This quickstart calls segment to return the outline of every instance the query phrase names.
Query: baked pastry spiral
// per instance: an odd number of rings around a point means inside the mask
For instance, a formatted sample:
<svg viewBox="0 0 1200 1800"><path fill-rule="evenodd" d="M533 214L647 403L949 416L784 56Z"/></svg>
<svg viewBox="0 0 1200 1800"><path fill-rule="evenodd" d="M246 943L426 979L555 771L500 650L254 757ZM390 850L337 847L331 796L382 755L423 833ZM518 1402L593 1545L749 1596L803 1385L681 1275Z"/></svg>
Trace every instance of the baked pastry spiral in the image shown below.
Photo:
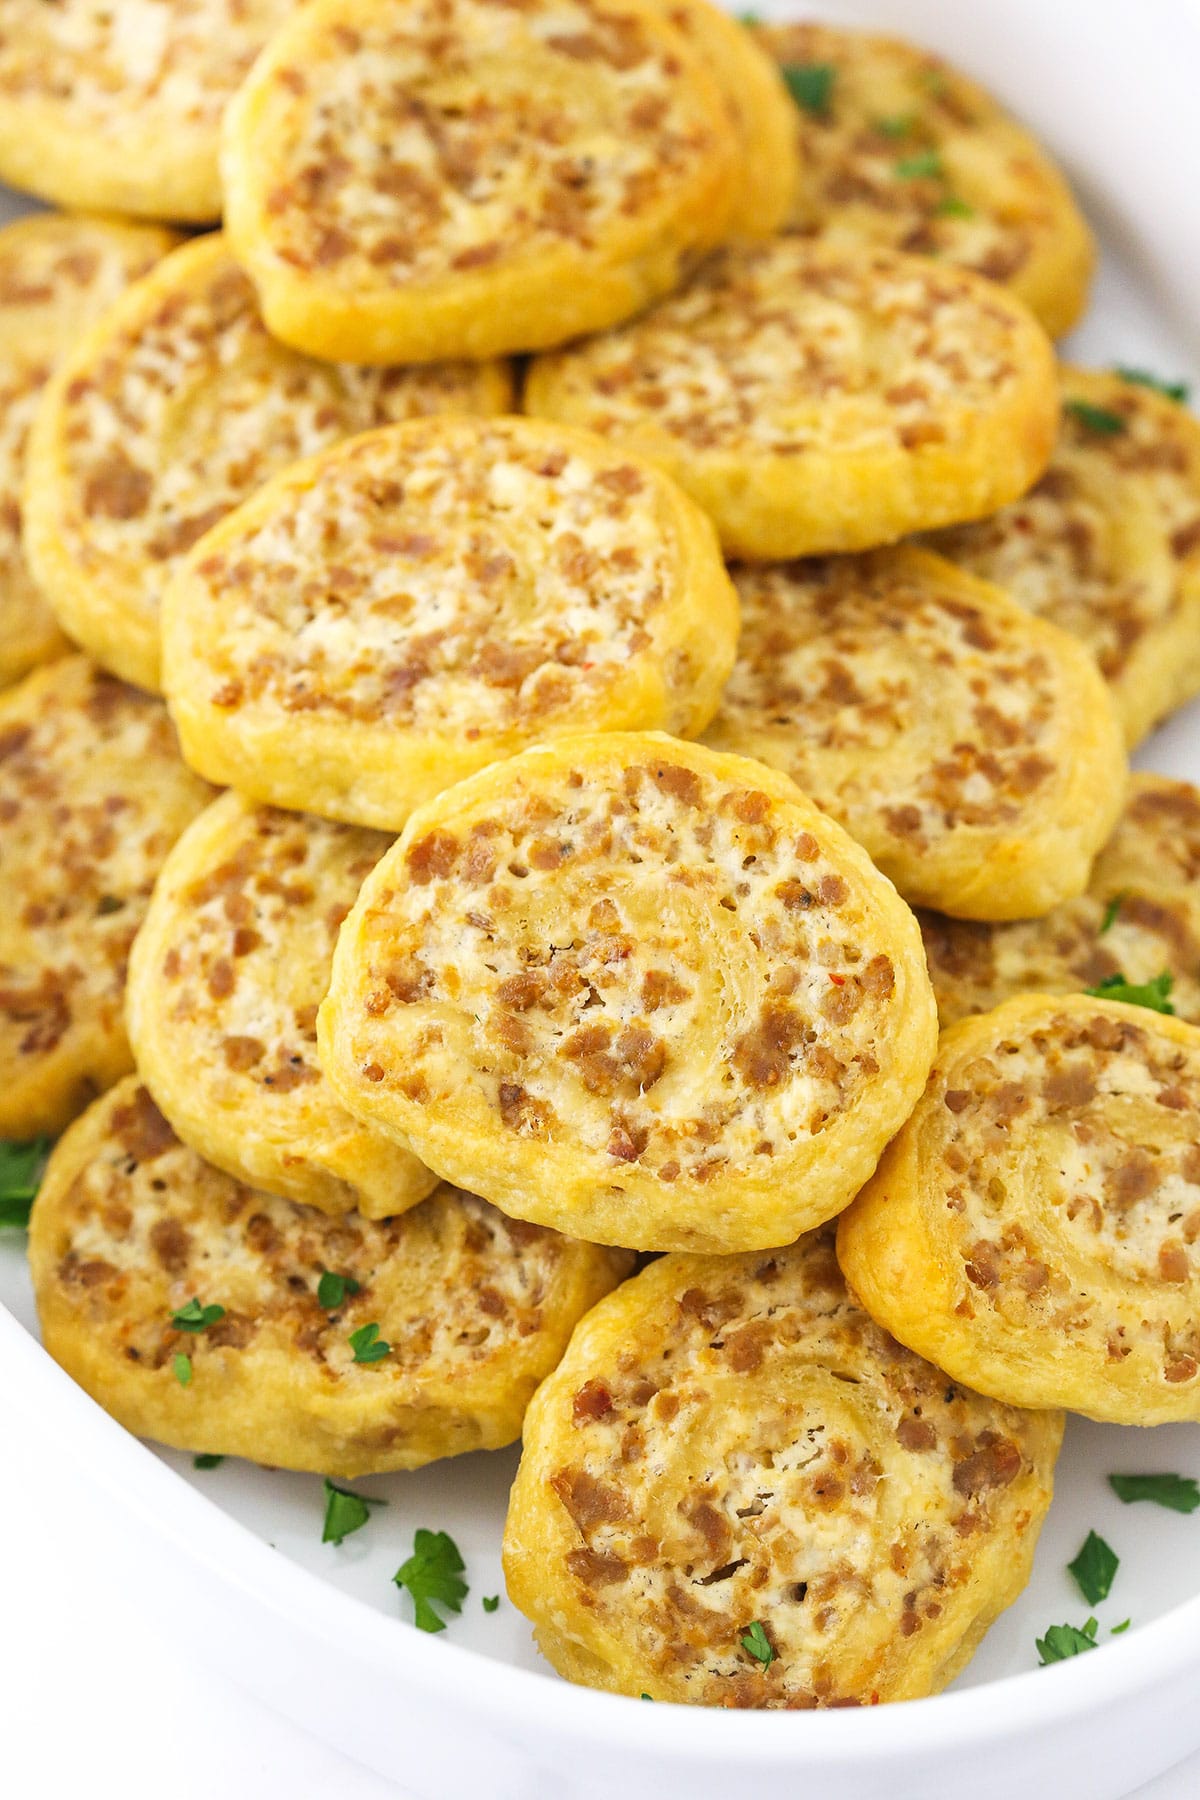
<svg viewBox="0 0 1200 1800"><path fill-rule="evenodd" d="M755 561L872 548L918 530L980 517L1022 494L1046 467L1057 423L1051 345L1023 305L975 274L890 250L840 247L785 238L729 247L710 258L684 288L629 324L533 362L526 385L526 410L590 428L661 465L711 514L727 553Z"/></svg>
<svg viewBox="0 0 1200 1800"><path fill-rule="evenodd" d="M604 1242L655 1250L694 1246L723 1251L783 1243L837 1212L861 1184L920 1093L934 1051L934 1009L914 918L856 844L777 771L658 734L606 733L530 750L461 784L421 809L366 882L339 936L329 993L317 1021L321 1058L345 1106L367 1121L402 1137L429 1166L517 1215Z"/></svg>
<svg viewBox="0 0 1200 1800"><path fill-rule="evenodd" d="M373 1219L402 1213L429 1194L437 1180L410 1151L362 1125L339 1106L316 1058L316 1013L326 991L336 934L364 879L391 841L382 834L255 805L229 792L192 823L166 860L131 956L126 998L126 1019L139 1073L182 1141L244 1183L335 1213L356 1210Z"/></svg>
<svg viewBox="0 0 1200 1800"><path fill-rule="evenodd" d="M738 605L708 520L667 478L587 433L530 419L422 419L364 435L283 472L205 536L185 558L163 600L163 677L186 757L200 771L259 800L378 828L400 829L413 808L449 784L529 743L589 729L659 727L691 735L710 721L735 653Z"/></svg>
<svg viewBox="0 0 1200 1800"><path fill-rule="evenodd" d="M846 1293L827 1233L772 1253L722 1258L671 1255L656 1262L589 1313L530 1408L505 1531L504 1562L510 1597L534 1622L538 1644L557 1670L575 1682L657 1700L727 1707L809 1709L913 1698L935 1692L962 1669L990 1624L1024 1587L1050 1496L1063 1416L1017 1410L971 1393L888 1337Z"/></svg>
<svg viewBox="0 0 1200 1800"><path fill-rule="evenodd" d="M947 1030L925 1095L838 1228L838 1255L851 1288L879 1323L959 1380L1016 1405L1068 1408L1102 1420L1141 1425L1200 1417L1200 1149L1200 1029L1154 1011L1081 995L1024 995Z"/></svg>
<svg viewBox="0 0 1200 1800"><path fill-rule="evenodd" d="M403 1218L369 1222L352 1213L338 1218L244 1187L180 1144L135 1076L98 1101L55 1148L32 1213L30 1261L44 1344L66 1371L127 1429L181 1449L242 1456L271 1465L347 1476L420 1466L438 1458L505 1444L519 1436L524 1409L540 1380L557 1364L576 1320L626 1273L633 1258L511 1222L479 1199L445 1186ZM189 1331L172 1320L194 1300L223 1311L210 1325ZM325 1271L343 1278L337 1304L322 1305L317 1288ZM360 1357L351 1338L369 1324L377 1325Z"/></svg>
<svg viewBox="0 0 1200 1800"><path fill-rule="evenodd" d="M746 564L735 570L742 622L737 663L705 742L779 767L859 841L907 899L970 918L1007 919L1041 914L1084 889L1094 856L1116 821L1126 782L1122 732L1092 658L1066 634L1035 619L1006 595L927 552L904 547L857 556L788 564Z"/></svg>

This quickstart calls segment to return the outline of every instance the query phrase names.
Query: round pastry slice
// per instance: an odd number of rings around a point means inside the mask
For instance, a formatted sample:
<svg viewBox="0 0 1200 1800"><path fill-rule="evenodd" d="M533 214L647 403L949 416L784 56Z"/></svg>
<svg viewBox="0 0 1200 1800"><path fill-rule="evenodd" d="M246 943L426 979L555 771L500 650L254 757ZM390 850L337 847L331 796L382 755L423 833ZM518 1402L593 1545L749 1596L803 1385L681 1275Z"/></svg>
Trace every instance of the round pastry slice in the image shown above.
<svg viewBox="0 0 1200 1800"><path fill-rule="evenodd" d="M861 850L781 773L655 733L584 736L534 750L481 773L423 807L366 882L341 932L318 1028L322 1061L349 1110L407 1139L428 1165L522 1218L637 1249L739 1250L783 1243L835 1214L858 1188L921 1091L935 1048L934 1008L914 918Z"/></svg>
<svg viewBox="0 0 1200 1800"><path fill-rule="evenodd" d="M550 346L627 317L674 286L687 262L726 232L739 176L739 145L726 103L705 61L668 22L658 0L526 0L513 8L476 0L380 7L375 0L311 0L278 32L226 114L223 155L227 227L236 253L256 282L271 332L313 355L379 363L488 355Z"/></svg>
<svg viewBox="0 0 1200 1800"><path fill-rule="evenodd" d="M422 1200L437 1183L411 1152L353 1119L337 1103L316 1057L316 1014L326 991L336 934L364 879L391 841L383 834L254 805L228 792L189 827L166 861L130 958L125 1019L140 1075L184 1142L237 1179L335 1214L355 1210L373 1219L398 1214Z"/></svg>
<svg viewBox="0 0 1200 1800"><path fill-rule="evenodd" d="M1095 242L1063 176L1034 137L1001 108L992 96L945 61L904 41L841 27L808 23L757 24L753 35L779 62L796 101L795 126L805 163L805 183L796 191L789 228L837 244L889 247L926 254L988 276L1024 300L1054 337L1069 331L1085 309L1095 258Z"/></svg>
<svg viewBox="0 0 1200 1800"><path fill-rule="evenodd" d="M1062 423L1050 466L1030 493L989 519L938 534L931 546L986 579L1002 585L1015 599L1083 639L1112 687L1131 747L1169 713L1200 691L1200 422L1181 405L1144 384L1111 373L1065 369L1061 376Z"/></svg>
<svg viewBox="0 0 1200 1800"><path fill-rule="evenodd" d="M755 560L870 548L926 526L978 518L1024 492L1046 466L1057 425L1052 349L1027 309L980 276L895 252L829 247L792 238L730 247L711 258L686 289L623 328L533 363L525 391L527 411L589 427L662 465L711 513L727 552Z"/></svg>
<svg viewBox="0 0 1200 1800"><path fill-rule="evenodd" d="M1050 1495L1063 1415L1020 1411L963 1389L889 1338L852 1300L839 1274L830 1235L821 1232L770 1256L666 1256L605 1300L578 1326L565 1357L530 1406L506 1527L503 1559L510 1596L534 1623L540 1649L563 1675L582 1684L651 1699L722 1707L812 1709L910 1699L938 1691L963 1668L994 1618L1023 1590Z"/></svg>
<svg viewBox="0 0 1200 1800"><path fill-rule="evenodd" d="M216 158L223 109L268 37L293 9L285 0L170 0L135 13L124 6L96 5L93 0L0 0L0 179L61 205L204 223L221 216L221 192Z"/></svg>
<svg viewBox="0 0 1200 1800"><path fill-rule="evenodd" d="M708 0L658 0L671 23L697 51L720 88L729 110L741 153L739 174L728 230L734 235L754 238L769 237L783 226L794 204L801 177L801 159L793 105L786 86L770 54L758 45L744 24Z"/></svg>
<svg viewBox="0 0 1200 1800"><path fill-rule="evenodd" d="M1200 1417L1200 1029L1147 1008L1078 995L1023 995L945 1032L927 1091L839 1226L838 1252L847 1280L873 1318L957 1380L1017 1405L1066 1407L1097 1419L1135 1425Z"/></svg>
<svg viewBox="0 0 1200 1800"><path fill-rule="evenodd" d="M1119 814L1127 776L1122 734L1103 682L1088 653L1065 633L1034 618L1001 591L929 553L902 547L861 556L787 564L745 565L735 572L743 620L738 662L705 741L780 768L859 840L907 899L971 918L1008 919L1040 914L1084 890L1093 859Z"/></svg>
<svg viewBox="0 0 1200 1800"><path fill-rule="evenodd" d="M412 369L378 369L321 363L289 350L268 337L251 283L231 257L222 234L209 235L177 251L108 314L62 368L43 404L29 447L25 536L34 573L70 632L103 666L153 691L160 686L159 596L187 548L278 470L347 436L403 419L435 413L500 413L512 406L513 382L506 364L440 364Z"/></svg>
<svg viewBox="0 0 1200 1800"><path fill-rule="evenodd" d="M926 912L919 917L942 1026L970 1015L986 1012L1018 993L1072 993L1086 987L1127 985L1161 991L1181 1018L1200 1025L1200 789L1154 774L1133 774L1127 803L1115 832L1094 865L1086 893L1037 919L985 926Z"/></svg>
<svg viewBox="0 0 1200 1800"><path fill-rule="evenodd" d="M107 307L126 284L147 270L175 241L165 230L85 217L42 214L22 219L0 230L0 687L65 651L68 644L26 564L22 542L21 488L27 436L48 374L89 323Z"/></svg>
<svg viewBox="0 0 1200 1800"><path fill-rule="evenodd" d="M353 1214L335 1218L238 1183L180 1144L136 1076L128 1078L79 1119L52 1154L33 1212L28 1253L45 1347L76 1381L129 1430L185 1450L244 1456L274 1466L348 1476L420 1466L439 1458L509 1443L519 1436L527 1400L560 1358L577 1319L629 1271L633 1258L512 1222L484 1202L445 1185L405 1217L372 1222Z"/></svg>
<svg viewBox="0 0 1200 1800"><path fill-rule="evenodd" d="M9 901L0 914L0 1139L25 1139L59 1131L91 1098L133 1067L122 1016L127 956L160 867L176 837L212 797L211 789L183 765L166 707L95 669L82 656L59 659L0 696L0 884Z"/></svg>
<svg viewBox="0 0 1200 1800"><path fill-rule="evenodd" d="M592 436L566 427L515 419L417 421L365 435L284 472L207 535L184 560L164 598L163 677L186 757L198 770L259 800L367 825L398 830L416 805L457 780L529 743L587 729L653 726L692 735L710 721L735 653L738 605L709 522L671 481Z"/></svg>

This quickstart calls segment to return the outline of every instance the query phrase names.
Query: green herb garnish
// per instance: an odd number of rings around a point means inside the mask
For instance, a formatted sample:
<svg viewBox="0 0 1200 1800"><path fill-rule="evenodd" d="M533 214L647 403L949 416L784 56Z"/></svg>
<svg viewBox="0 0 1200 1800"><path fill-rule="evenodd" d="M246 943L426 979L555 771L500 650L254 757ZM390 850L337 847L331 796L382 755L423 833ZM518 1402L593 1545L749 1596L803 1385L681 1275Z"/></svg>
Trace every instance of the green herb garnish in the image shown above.
<svg viewBox="0 0 1200 1800"><path fill-rule="evenodd" d="M831 64L784 64L781 71L783 79L794 102L809 114L820 117L828 114L836 75L836 67Z"/></svg>
<svg viewBox="0 0 1200 1800"><path fill-rule="evenodd" d="M1044 1638L1035 1640L1041 1666L1070 1658L1096 1648L1096 1637L1098 1622L1095 1617L1090 1617L1081 1629L1069 1624L1050 1626Z"/></svg>
<svg viewBox="0 0 1200 1800"><path fill-rule="evenodd" d="M643 1701L653 1701L653 1697L646 1692L642 1692L639 1698Z"/></svg>
<svg viewBox="0 0 1200 1800"><path fill-rule="evenodd" d="M1091 996L1144 1007L1164 1015L1174 1015L1175 1010L1168 997L1173 986L1173 976L1166 970L1150 981L1142 984L1130 983L1123 974L1117 973L1103 978L1097 985L1085 988L1084 992Z"/></svg>
<svg viewBox="0 0 1200 1800"><path fill-rule="evenodd" d="M191 1383L193 1372L191 1358L184 1353L177 1353L172 1360L172 1366L175 1377L181 1386L186 1387Z"/></svg>
<svg viewBox="0 0 1200 1800"><path fill-rule="evenodd" d="M903 138L909 135L916 124L918 116L914 111L902 114L880 118L875 121L875 127L883 136L894 140Z"/></svg>
<svg viewBox="0 0 1200 1800"><path fill-rule="evenodd" d="M1146 387L1180 404L1186 403L1190 394L1190 385L1183 381L1166 381L1145 370L1117 365L1116 373L1125 381Z"/></svg>
<svg viewBox="0 0 1200 1800"><path fill-rule="evenodd" d="M380 1328L377 1322L371 1322L351 1333L348 1340L353 1352L353 1359L356 1363L369 1364L383 1360L390 1354L391 1346L379 1337Z"/></svg>
<svg viewBox="0 0 1200 1800"><path fill-rule="evenodd" d="M751 1623L739 1640L743 1648L766 1668L776 1659L776 1652L768 1640L762 1623L757 1620Z"/></svg>
<svg viewBox="0 0 1200 1800"><path fill-rule="evenodd" d="M937 150L929 149L898 160L894 165L894 174L903 179L940 178L945 174L941 156Z"/></svg>
<svg viewBox="0 0 1200 1800"><path fill-rule="evenodd" d="M337 1311L342 1305L346 1297L355 1295L361 1291L361 1284L350 1276L324 1269L318 1282L317 1295L318 1304L327 1311Z"/></svg>
<svg viewBox="0 0 1200 1800"><path fill-rule="evenodd" d="M1108 409L1096 406L1081 400L1071 399L1064 402L1063 410L1095 434L1109 436L1123 434L1127 429L1126 421L1120 414Z"/></svg>
<svg viewBox="0 0 1200 1800"><path fill-rule="evenodd" d="M1131 1624L1131 1618L1126 1618L1125 1620L1111 1628L1110 1635L1120 1635L1129 1629Z"/></svg>
<svg viewBox="0 0 1200 1800"><path fill-rule="evenodd" d="M1109 899L1105 909L1098 935L1105 935L1113 926L1124 902L1128 898L1129 890L1123 889Z"/></svg>
<svg viewBox="0 0 1200 1800"><path fill-rule="evenodd" d="M1114 1474L1107 1477L1113 1490L1124 1503L1148 1501L1183 1514L1190 1514L1200 1507L1200 1486L1195 1479L1172 1474L1143 1475Z"/></svg>
<svg viewBox="0 0 1200 1800"><path fill-rule="evenodd" d="M340 1545L345 1538L366 1524L370 1515L369 1509L373 1506L385 1506L387 1502L378 1498L360 1495L350 1490L338 1487L326 1477L324 1483L326 1506L321 1542Z"/></svg>
<svg viewBox="0 0 1200 1800"><path fill-rule="evenodd" d="M1067 1565L1086 1601L1093 1605L1107 1598L1120 1560L1108 1543L1092 1529L1088 1534L1076 1558Z"/></svg>
<svg viewBox="0 0 1200 1800"><path fill-rule="evenodd" d="M0 1142L0 1227L24 1229L28 1226L32 1204L37 1194L52 1145L51 1138L44 1136L25 1143Z"/></svg>
<svg viewBox="0 0 1200 1800"><path fill-rule="evenodd" d="M435 1604L459 1614L469 1586L461 1577L465 1566L456 1545L446 1532L415 1531L413 1553L392 1578L396 1585L407 1589L414 1602L414 1621L418 1629L432 1633L443 1631L446 1622L435 1609Z"/></svg>
<svg viewBox="0 0 1200 1800"><path fill-rule="evenodd" d="M949 195L939 200L934 210L935 216L968 218L975 216L975 209L959 197L954 195Z"/></svg>
<svg viewBox="0 0 1200 1800"><path fill-rule="evenodd" d="M171 1315L171 1324L178 1330L197 1335L225 1317L225 1309L219 1305L202 1306L198 1298L194 1297L186 1305Z"/></svg>
<svg viewBox="0 0 1200 1800"><path fill-rule="evenodd" d="M202 1453L195 1456L193 1460L193 1467L197 1470L205 1471L214 1469L221 1465L225 1459L222 1454Z"/></svg>
<svg viewBox="0 0 1200 1800"><path fill-rule="evenodd" d="M498 1609L500 1601L499 1594L492 1596L486 1596L482 1598L482 1602L483 1610L488 1613L495 1613Z"/></svg>

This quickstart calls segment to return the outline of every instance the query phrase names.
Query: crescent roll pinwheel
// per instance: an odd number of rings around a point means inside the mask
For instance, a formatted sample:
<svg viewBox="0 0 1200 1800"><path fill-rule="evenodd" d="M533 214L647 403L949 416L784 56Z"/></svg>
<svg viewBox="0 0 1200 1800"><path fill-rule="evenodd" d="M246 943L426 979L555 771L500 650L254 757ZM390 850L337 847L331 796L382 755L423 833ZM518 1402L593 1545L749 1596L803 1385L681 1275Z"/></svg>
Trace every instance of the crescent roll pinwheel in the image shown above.
<svg viewBox="0 0 1200 1800"><path fill-rule="evenodd" d="M92 1106L55 1148L34 1208L30 1231L30 1262L44 1344L57 1361L128 1430L186 1450L242 1456L275 1466L346 1475L419 1467L431 1460L514 1441L531 1393L560 1358L576 1320L628 1272L633 1258L511 1222L483 1201L445 1186L403 1218L370 1222L350 1213L337 1219L235 1182L180 1144L136 1077L130 1077Z"/></svg>
<svg viewBox="0 0 1200 1800"><path fill-rule="evenodd" d="M335 935L362 882L391 841L383 834L252 804L228 792L194 821L166 860L131 955L126 997L127 1026L141 1076L183 1142L241 1181L334 1213L356 1210L373 1219L399 1214L425 1197L437 1182L409 1150L362 1125L339 1106L316 1058L316 1014L327 987Z"/></svg>
<svg viewBox="0 0 1200 1800"><path fill-rule="evenodd" d="M826 1233L766 1256L666 1256L598 1305L577 1328L565 1357L530 1406L505 1532L504 1563L510 1597L533 1620L539 1647L558 1671L577 1683L656 1700L738 1708L813 1709L913 1698L938 1691L963 1667L991 1622L1024 1588L1050 1496L1063 1416L1012 1408L972 1393L890 1339L847 1294Z"/></svg>
<svg viewBox="0 0 1200 1800"><path fill-rule="evenodd" d="M934 1008L914 918L864 853L784 776L752 762L651 733L607 733L533 749L461 783L421 809L366 882L340 934L317 1034L323 1062L344 1105L367 1121L402 1137L431 1168L522 1218L637 1249L736 1249L784 1243L837 1212L861 1184L920 1093L935 1049Z"/></svg>
<svg viewBox="0 0 1200 1800"><path fill-rule="evenodd" d="M359 436L280 473L197 543L177 571L163 600L163 680L187 758L198 770L261 801L378 828L400 829L415 806L460 778L533 742L585 730L659 727L691 735L709 723L735 654L738 605L708 519L666 476L587 433L526 418L416 420Z"/></svg>
<svg viewBox="0 0 1200 1800"><path fill-rule="evenodd" d="M1121 730L1103 682L1088 653L1065 633L1034 618L1004 593L928 553L904 547L860 556L790 564L748 564L735 571L743 622L738 659L705 742L778 766L858 839L908 900L971 918L1002 919L1035 916L1083 891L1094 856L1116 821L1127 779Z"/></svg>
<svg viewBox="0 0 1200 1800"><path fill-rule="evenodd" d="M1016 1405L1064 1407L1100 1419L1138 1425L1200 1417L1200 1029L1145 1007L1078 995L1019 997L945 1032L927 1091L838 1228L838 1253L848 1283L874 1318L954 1378Z"/></svg>

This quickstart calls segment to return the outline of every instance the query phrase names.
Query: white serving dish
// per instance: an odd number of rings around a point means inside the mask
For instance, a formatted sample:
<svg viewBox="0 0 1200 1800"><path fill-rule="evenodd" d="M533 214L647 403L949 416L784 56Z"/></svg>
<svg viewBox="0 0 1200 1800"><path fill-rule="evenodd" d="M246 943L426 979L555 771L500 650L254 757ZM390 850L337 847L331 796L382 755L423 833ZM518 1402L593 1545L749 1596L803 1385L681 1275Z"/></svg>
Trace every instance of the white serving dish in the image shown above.
<svg viewBox="0 0 1200 1800"><path fill-rule="evenodd" d="M572 1688L551 1675L533 1650L527 1625L505 1600L493 1616L482 1613L479 1596L502 1591L498 1543L515 1452L477 1456L361 1485L391 1503L340 1550L320 1545L321 1481L232 1463L198 1475L187 1457L153 1451L127 1436L66 1378L39 1348L21 1241L0 1243L0 1436L9 1468L37 1469L39 1490L71 1495L71 1555L102 1554L154 1613L261 1698L426 1800L711 1800L798 1793L820 1782L840 1800L935 1800L964 1790L975 1800L1067 1793L1114 1800L1200 1745L1200 1518L1118 1504L1103 1479L1110 1470L1200 1472L1200 1431L1182 1425L1143 1433L1072 1421L1060 1466L1059 1487L1027 1594L998 1623L955 1690L931 1700L858 1712L735 1714L644 1704ZM1036 127L1068 165L1106 247L1095 308L1067 349L1082 362L1140 364L1173 376L1200 376L1200 103L1200 0L914 0L878 0L807 7L757 0L763 16L805 14L879 24L942 50L986 82ZM436 1640L411 1629L390 1579L419 1524L450 1530L465 1554L472 1591L462 1618ZM1133 1627L1094 1654L1039 1671L1032 1640L1049 1624L1087 1615L1064 1567L1092 1526L1109 1538L1123 1559L1112 1597L1097 1609L1103 1630L1131 1615ZM1200 702L1143 748L1139 764L1200 780ZM0 190L0 218L21 209Z"/></svg>

